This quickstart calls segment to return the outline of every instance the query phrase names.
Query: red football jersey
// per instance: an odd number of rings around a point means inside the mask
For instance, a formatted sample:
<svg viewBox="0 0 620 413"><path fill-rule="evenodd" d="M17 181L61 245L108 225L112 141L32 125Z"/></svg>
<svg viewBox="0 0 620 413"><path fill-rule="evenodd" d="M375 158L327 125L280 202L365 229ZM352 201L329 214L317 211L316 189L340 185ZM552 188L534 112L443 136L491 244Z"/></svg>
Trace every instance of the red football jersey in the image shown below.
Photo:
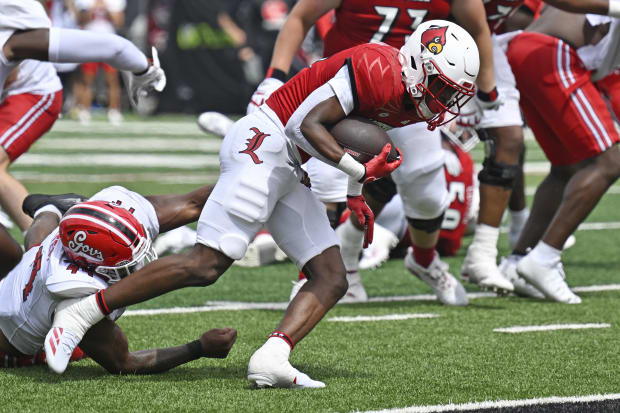
<svg viewBox="0 0 620 413"><path fill-rule="evenodd" d="M447 19L450 13L450 0L379 0L375 1L359 0L343 0L340 7L335 10L335 23L324 38L324 56L330 56L339 51L361 44L383 42L397 48L401 47L409 36L421 22L433 19Z"/></svg>
<svg viewBox="0 0 620 413"><path fill-rule="evenodd" d="M447 183L447 187L451 202L448 209L446 210L439 237L437 248L441 256L450 256L456 254L460 247L467 225L467 217L469 209L471 206L474 188L474 164L470 155L455 145L451 145L459 159L462 168L461 173L457 176L450 175L445 167L444 169Z"/></svg>
<svg viewBox="0 0 620 413"><path fill-rule="evenodd" d="M524 0L484 0L485 9L489 26L492 33L503 33L504 29L503 28L504 21L524 3Z"/></svg>
<svg viewBox="0 0 620 413"><path fill-rule="evenodd" d="M349 72L355 106L352 113L375 121L385 128L400 127L420 120L413 105L408 107L406 102L410 101L401 78L401 65L398 59L398 50L386 44L364 44L340 52L327 59L317 61L311 67L304 69L272 94L266 102L285 127L292 115L311 93L334 77L341 68L346 65Z"/></svg>

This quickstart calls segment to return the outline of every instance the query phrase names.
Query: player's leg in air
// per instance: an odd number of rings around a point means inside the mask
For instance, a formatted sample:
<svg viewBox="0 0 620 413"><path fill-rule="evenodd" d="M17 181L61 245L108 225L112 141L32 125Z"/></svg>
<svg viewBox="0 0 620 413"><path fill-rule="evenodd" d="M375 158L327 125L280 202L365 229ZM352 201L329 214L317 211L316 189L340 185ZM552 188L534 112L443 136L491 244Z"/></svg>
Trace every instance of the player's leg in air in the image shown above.
<svg viewBox="0 0 620 413"><path fill-rule="evenodd" d="M97 61L105 62L120 70L128 72L128 90L131 102L135 104L139 96L145 93L149 89L162 90L165 85L165 76L154 53L154 61L151 65L145 55L131 42L117 35L62 28L51 27L50 21L40 3L33 1L26 2L14 0L9 0L0 5L0 62L2 66L0 73L0 82L3 84L11 69L21 60L30 59L62 63L81 63Z"/></svg>
<svg viewBox="0 0 620 413"><path fill-rule="evenodd" d="M566 13L550 8L532 25L530 30L515 37L508 46L507 55L521 93L521 106L526 119L552 166L550 172L537 189L530 216L511 257L516 262L519 256L525 255L516 266L518 273L538 289L549 299L565 303L580 303L581 299L571 291L566 283L561 260L562 248L568 238L593 209L607 189L620 175L620 152L617 147L619 137L606 104L590 80L590 74L577 51L561 39L547 34L559 35L569 38L587 25L596 32L598 26L591 26L585 16ZM542 78L555 79L555 83L542 82ZM565 57L561 62L556 59L560 52ZM526 254L528 247L533 249ZM568 78L560 76L569 74Z"/></svg>

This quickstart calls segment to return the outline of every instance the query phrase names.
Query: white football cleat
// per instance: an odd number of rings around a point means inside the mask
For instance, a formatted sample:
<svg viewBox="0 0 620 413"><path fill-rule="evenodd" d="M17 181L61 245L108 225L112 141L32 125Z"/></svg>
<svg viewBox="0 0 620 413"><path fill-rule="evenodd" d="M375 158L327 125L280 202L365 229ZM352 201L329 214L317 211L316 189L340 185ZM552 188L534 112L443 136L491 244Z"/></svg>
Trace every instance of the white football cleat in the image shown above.
<svg viewBox="0 0 620 413"><path fill-rule="evenodd" d="M351 303L364 302L368 301L368 296L364 287L361 281L360 274L357 270L353 272L347 273L346 277L349 285L347 291L343 297L337 302L341 303Z"/></svg>
<svg viewBox="0 0 620 413"><path fill-rule="evenodd" d="M223 139L235 122L229 118L229 117L221 113L213 111L201 113L197 119L197 123L200 129L204 132L213 134Z"/></svg>
<svg viewBox="0 0 620 413"><path fill-rule="evenodd" d="M159 257L165 254L176 254L186 248L192 247L196 242L196 231L186 226L182 226L169 231L158 236L153 243L153 247Z"/></svg>
<svg viewBox="0 0 620 413"><path fill-rule="evenodd" d="M249 245L243 258L234 262L234 264L243 267L257 267L269 264L276 261L276 254L278 247L272 236L268 233L259 233Z"/></svg>
<svg viewBox="0 0 620 413"><path fill-rule="evenodd" d="M514 293L520 296L541 299L545 299L545 295L517 274L517 265L522 256L512 255L507 257L502 257L499 267L500 272L502 273L504 277L511 281L514 287Z"/></svg>
<svg viewBox="0 0 620 413"><path fill-rule="evenodd" d="M544 294L548 298L555 301L570 304L577 304L581 303L581 298L572 292L566 283L563 267L561 261L552 267L544 266L538 263L528 254L519 261L517 265L517 271L520 276L524 278Z"/></svg>
<svg viewBox="0 0 620 413"><path fill-rule="evenodd" d="M147 69L145 73L138 75L128 72L123 72L127 83L127 88L129 95L130 102L133 107L137 107L139 99L146 96L149 90L155 89L153 90L160 92L165 88L166 82L166 78L165 73L161 67L159 62L157 50L152 46L152 64Z"/></svg>
<svg viewBox="0 0 620 413"><path fill-rule="evenodd" d="M247 376L251 388L291 388L295 389L316 388L325 388L325 383L311 379L308 375L299 371L291 365L288 359L275 355L269 351L263 346L256 351L252 356L249 363Z"/></svg>
<svg viewBox="0 0 620 413"><path fill-rule="evenodd" d="M50 369L58 374L62 374L66 369L70 360L74 350L79 345L81 338L77 335L69 330L58 327L53 327L48 333L45 338L44 347L46 355L46 361Z"/></svg>
<svg viewBox="0 0 620 413"><path fill-rule="evenodd" d="M406 268L414 275L430 286L437 296L440 302L446 305L455 306L464 306L468 304L468 298L465 289L461 284L453 275L449 273L449 267L447 263L441 261L436 251L431 265L427 268L420 266L415 260L413 256L413 249L409 246L404 262Z"/></svg>
<svg viewBox="0 0 620 413"><path fill-rule="evenodd" d="M396 247L399 241L395 234L383 227L375 223L374 228L373 242L366 248L362 252L362 257L359 263L359 270L370 269L375 269L381 266L389 257L391 250Z"/></svg>
<svg viewBox="0 0 620 413"><path fill-rule="evenodd" d="M468 282L474 283L484 290L489 290L501 295L510 293L514 290L514 286L500 271L496 263L496 257L497 251L489 253L482 249L470 244L461 268L461 277Z"/></svg>

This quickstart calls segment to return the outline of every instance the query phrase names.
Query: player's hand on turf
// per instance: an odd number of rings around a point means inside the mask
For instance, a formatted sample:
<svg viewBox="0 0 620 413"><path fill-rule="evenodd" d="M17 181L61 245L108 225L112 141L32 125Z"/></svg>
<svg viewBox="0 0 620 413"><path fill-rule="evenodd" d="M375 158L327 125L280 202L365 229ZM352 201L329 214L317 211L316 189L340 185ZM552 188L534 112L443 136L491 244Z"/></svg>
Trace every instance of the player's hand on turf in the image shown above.
<svg viewBox="0 0 620 413"><path fill-rule="evenodd" d="M361 194L356 196L347 196L347 206L356 217L359 222L364 228L364 241L363 248L367 248L370 243L372 243L374 227L374 214Z"/></svg>
<svg viewBox="0 0 620 413"><path fill-rule="evenodd" d="M250 114L258 110L270 96L270 95L285 83L277 79L273 78L266 78L261 82L252 96L246 110L246 114Z"/></svg>
<svg viewBox="0 0 620 413"><path fill-rule="evenodd" d="M391 144L386 144L383 148L380 154L376 156L364 164L366 172L361 181L365 183L373 181L388 175L402 163L402 152L397 148L395 148L398 153L398 157L396 160L389 162L387 158L390 153L392 147Z"/></svg>
<svg viewBox="0 0 620 413"><path fill-rule="evenodd" d="M203 350L203 357L212 358L226 358L237 338L237 331L232 328L214 328L203 333L199 340L201 342Z"/></svg>

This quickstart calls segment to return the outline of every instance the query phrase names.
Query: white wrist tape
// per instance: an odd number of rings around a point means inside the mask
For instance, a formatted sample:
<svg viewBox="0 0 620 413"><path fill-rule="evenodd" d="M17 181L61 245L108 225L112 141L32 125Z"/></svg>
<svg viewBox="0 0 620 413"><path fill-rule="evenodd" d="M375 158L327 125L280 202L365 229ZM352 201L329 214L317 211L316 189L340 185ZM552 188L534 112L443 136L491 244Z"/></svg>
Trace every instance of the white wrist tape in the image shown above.
<svg viewBox="0 0 620 413"><path fill-rule="evenodd" d="M620 18L620 0L609 0L609 2L608 15L613 17Z"/></svg>
<svg viewBox="0 0 620 413"><path fill-rule="evenodd" d="M349 177L348 182L347 192L347 196L358 196L362 194L362 190L363 184L359 182L359 181L352 177Z"/></svg>
<svg viewBox="0 0 620 413"><path fill-rule="evenodd" d="M348 175L353 178L357 181L361 180L364 176L366 172L364 165L355 160L349 153L345 153L339 162L337 168L344 172Z"/></svg>
<svg viewBox="0 0 620 413"><path fill-rule="evenodd" d="M35 218L40 214L45 212L49 212L53 213L57 215L59 220L63 217L59 209L53 205L49 204L47 204L37 210L34 214L34 218Z"/></svg>

